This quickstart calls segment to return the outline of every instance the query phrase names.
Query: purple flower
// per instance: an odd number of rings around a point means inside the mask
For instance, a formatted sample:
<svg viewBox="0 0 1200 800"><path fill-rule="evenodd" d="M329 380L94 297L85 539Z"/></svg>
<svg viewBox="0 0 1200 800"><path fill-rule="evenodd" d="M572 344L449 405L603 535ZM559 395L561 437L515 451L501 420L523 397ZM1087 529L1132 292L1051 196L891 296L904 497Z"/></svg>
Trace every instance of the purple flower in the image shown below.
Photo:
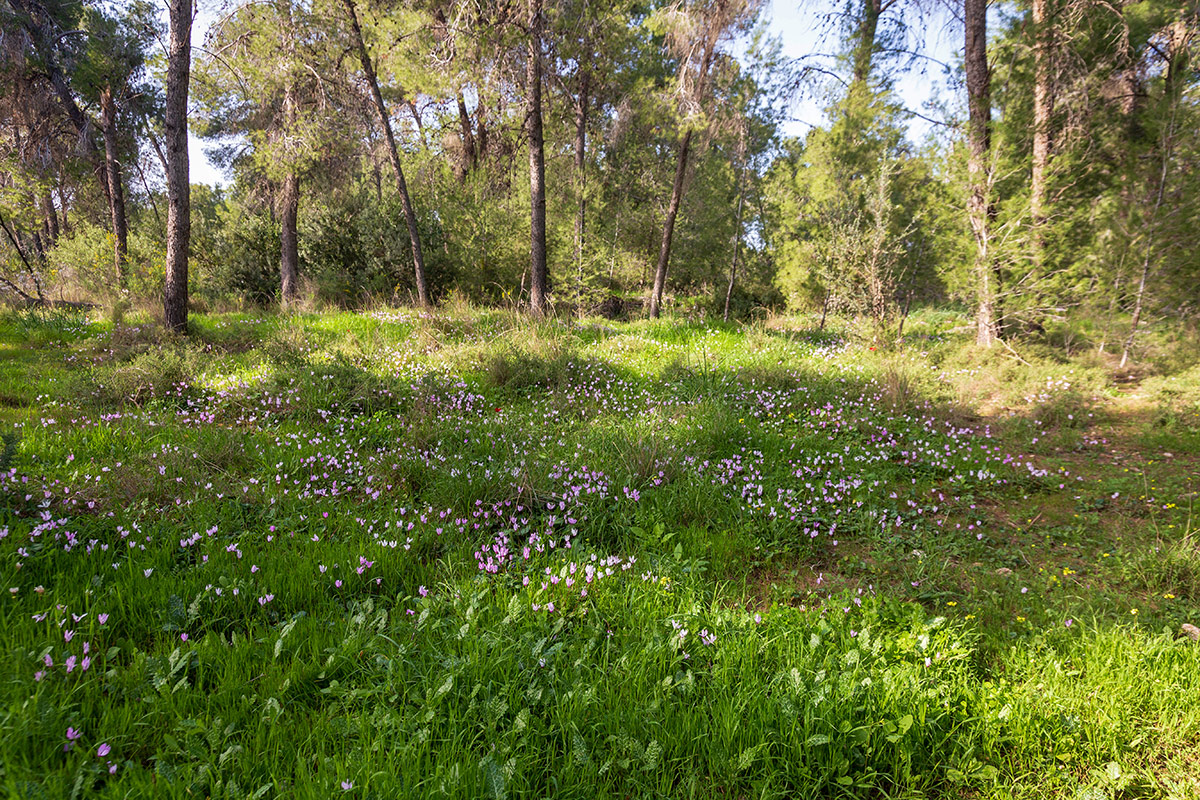
<svg viewBox="0 0 1200 800"><path fill-rule="evenodd" d="M97 619L100 625L105 625L110 615L106 613L102 613L98 615Z"/></svg>
<svg viewBox="0 0 1200 800"><path fill-rule="evenodd" d="M1069 618L1065 620L1064 625L1069 628L1073 625L1073 619Z"/></svg>
<svg viewBox="0 0 1200 800"><path fill-rule="evenodd" d="M102 743L97 750L97 756L102 758L108 755L111 751L111 747L106 743Z"/></svg>
<svg viewBox="0 0 1200 800"><path fill-rule="evenodd" d="M341 781L340 785L343 791L349 791L353 789L353 783L350 781Z"/></svg>

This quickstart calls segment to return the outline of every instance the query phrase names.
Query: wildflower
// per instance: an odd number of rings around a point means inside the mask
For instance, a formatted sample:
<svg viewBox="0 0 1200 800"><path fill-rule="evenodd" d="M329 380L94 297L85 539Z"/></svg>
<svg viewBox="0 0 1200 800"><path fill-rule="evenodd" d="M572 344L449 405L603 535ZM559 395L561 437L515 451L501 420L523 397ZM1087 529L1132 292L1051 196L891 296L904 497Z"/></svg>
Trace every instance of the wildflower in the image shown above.
<svg viewBox="0 0 1200 800"><path fill-rule="evenodd" d="M101 743L97 749L97 756L102 758L108 755L111 751L111 747L106 743Z"/></svg>
<svg viewBox="0 0 1200 800"><path fill-rule="evenodd" d="M353 789L354 784L350 781L341 781L340 785L343 791L347 792Z"/></svg>
<svg viewBox="0 0 1200 800"><path fill-rule="evenodd" d="M1064 622L1065 627L1066 627L1070 628L1073 624L1073 619L1071 618L1067 618Z"/></svg>
<svg viewBox="0 0 1200 800"><path fill-rule="evenodd" d="M68 741L64 744L64 752L69 751L73 745L75 741L81 737L82 732L71 727L68 727L66 733L66 737Z"/></svg>

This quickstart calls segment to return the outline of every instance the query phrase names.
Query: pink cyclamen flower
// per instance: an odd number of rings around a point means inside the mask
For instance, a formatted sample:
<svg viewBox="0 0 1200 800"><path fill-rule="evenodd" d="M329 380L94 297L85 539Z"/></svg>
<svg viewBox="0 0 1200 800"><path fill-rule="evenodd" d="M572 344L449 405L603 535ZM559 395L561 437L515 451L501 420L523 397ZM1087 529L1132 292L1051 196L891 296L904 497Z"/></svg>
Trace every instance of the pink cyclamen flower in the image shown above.
<svg viewBox="0 0 1200 800"><path fill-rule="evenodd" d="M80 730L77 730L72 727L68 727L66 733L66 737L68 740L73 742L81 737L82 733Z"/></svg>
<svg viewBox="0 0 1200 800"><path fill-rule="evenodd" d="M425 597L428 595L428 591L424 585L421 585L418 590L418 592L421 597Z"/></svg>
<svg viewBox="0 0 1200 800"><path fill-rule="evenodd" d="M181 641L185 641L184 642L188 641L188 634L186 633L181 633L180 636Z"/></svg>

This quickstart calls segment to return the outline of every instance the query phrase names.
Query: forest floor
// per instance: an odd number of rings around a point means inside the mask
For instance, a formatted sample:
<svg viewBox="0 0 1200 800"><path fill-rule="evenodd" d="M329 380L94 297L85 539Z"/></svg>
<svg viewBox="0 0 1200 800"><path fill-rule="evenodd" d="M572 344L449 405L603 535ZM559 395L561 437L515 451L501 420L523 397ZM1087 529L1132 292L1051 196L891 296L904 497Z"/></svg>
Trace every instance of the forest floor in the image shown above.
<svg viewBox="0 0 1200 800"><path fill-rule="evenodd" d="M12 797L947 797L1200 798L1200 640L1200 547L1195 516L1200 469L1200 354L1183 346L1130 380L1102 360L1026 343L982 354L954 332L964 319L946 311L917 315L903 344L887 344L847 323L827 332L786 316L743 326L675 321L530 321L507 311L197 315L190 338L173 339L152 323L114 324L67 313L11 314L0 320L0 581L0 787Z"/></svg>

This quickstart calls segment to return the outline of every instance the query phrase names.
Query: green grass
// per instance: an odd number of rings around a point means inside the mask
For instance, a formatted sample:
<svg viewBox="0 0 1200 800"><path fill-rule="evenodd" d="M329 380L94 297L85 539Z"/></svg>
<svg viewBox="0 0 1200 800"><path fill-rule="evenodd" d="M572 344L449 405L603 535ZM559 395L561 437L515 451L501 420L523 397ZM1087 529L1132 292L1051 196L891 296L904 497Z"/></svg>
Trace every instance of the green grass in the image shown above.
<svg viewBox="0 0 1200 800"><path fill-rule="evenodd" d="M823 334L802 319L776 318L749 327L684 322L531 322L501 310L198 316L187 340L152 327L16 314L0 321L0 578L1 582L0 787L12 797L1200 797L1200 644L1178 634L1183 623L1200 624L1200 554L1192 515L1200 457L1190 415L1200 379L1192 366L1146 379L1132 396L1097 359L1018 341L1011 354L971 352L948 311L911 319L907 345L882 345L844 320Z"/></svg>

